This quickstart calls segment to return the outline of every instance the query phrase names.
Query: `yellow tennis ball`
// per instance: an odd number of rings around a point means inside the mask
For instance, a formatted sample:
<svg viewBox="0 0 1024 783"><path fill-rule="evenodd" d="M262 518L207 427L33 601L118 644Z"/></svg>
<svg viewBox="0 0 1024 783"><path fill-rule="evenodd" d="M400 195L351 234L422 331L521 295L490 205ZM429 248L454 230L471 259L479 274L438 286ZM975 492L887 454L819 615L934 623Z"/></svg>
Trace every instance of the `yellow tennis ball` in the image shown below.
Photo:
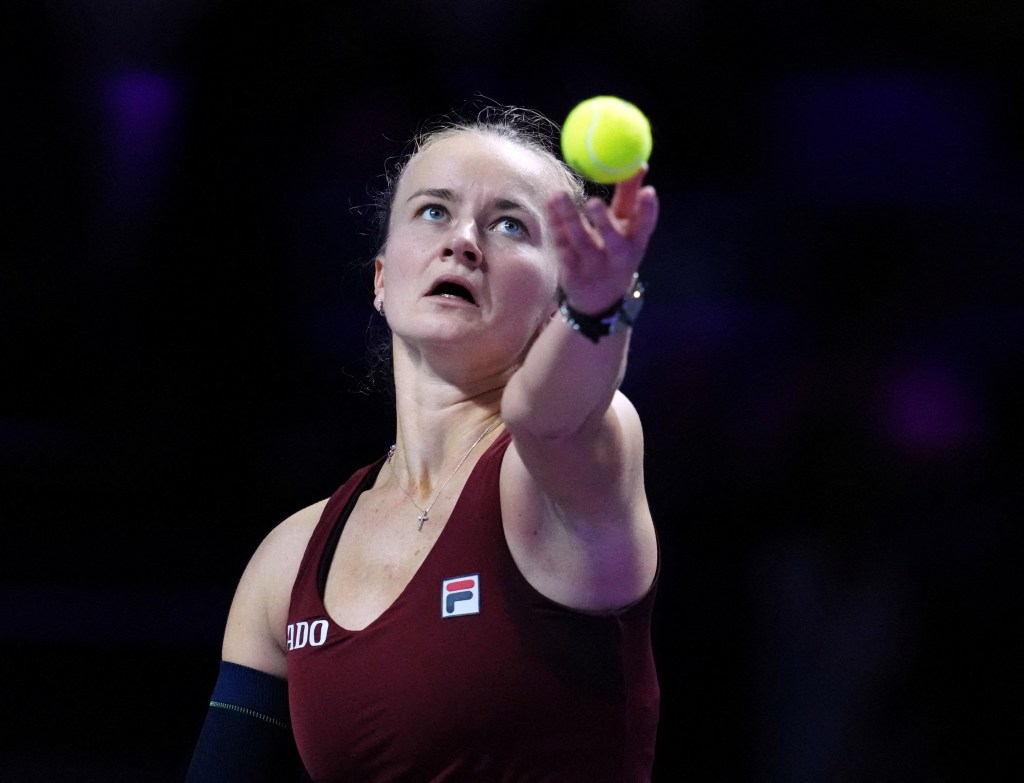
<svg viewBox="0 0 1024 783"><path fill-rule="evenodd" d="M609 184L628 179L648 160L652 147L651 127L647 117L633 104L614 96L596 96L579 103L568 115L562 127L561 142L564 159L577 173L597 183Z"/></svg>

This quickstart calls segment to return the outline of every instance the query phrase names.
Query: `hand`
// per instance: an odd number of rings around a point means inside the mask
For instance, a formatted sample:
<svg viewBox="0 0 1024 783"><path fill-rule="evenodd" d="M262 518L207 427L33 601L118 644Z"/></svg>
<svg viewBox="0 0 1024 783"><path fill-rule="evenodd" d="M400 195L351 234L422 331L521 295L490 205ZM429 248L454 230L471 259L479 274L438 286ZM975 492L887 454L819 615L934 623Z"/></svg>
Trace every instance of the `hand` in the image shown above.
<svg viewBox="0 0 1024 783"><path fill-rule="evenodd" d="M585 314L596 314L607 310L622 298L630 287L632 274L639 268L657 221L659 205L654 187L642 185L649 167L645 164L633 177L618 184L609 205L599 198L591 198L586 205L591 224L579 212L568 193L561 193L548 203L549 218L559 256L559 279L562 289L573 308Z"/></svg>

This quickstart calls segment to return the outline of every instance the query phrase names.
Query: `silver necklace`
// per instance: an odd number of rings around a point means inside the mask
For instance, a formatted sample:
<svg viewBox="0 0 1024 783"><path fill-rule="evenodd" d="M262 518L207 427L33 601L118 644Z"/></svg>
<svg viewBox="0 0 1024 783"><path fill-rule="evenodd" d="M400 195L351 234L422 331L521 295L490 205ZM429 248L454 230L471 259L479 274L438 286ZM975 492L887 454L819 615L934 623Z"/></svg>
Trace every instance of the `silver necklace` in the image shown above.
<svg viewBox="0 0 1024 783"><path fill-rule="evenodd" d="M429 518L429 511L437 501L446 487L462 466L476 447L500 422L500 417L487 427L463 456L453 471L444 482L430 503L424 508L420 507L409 492L402 486L394 469L392 459L395 453L397 444L393 444L389 449L386 460L390 467L396 483L413 505L421 512L418 517L418 530L422 530L424 524Z"/></svg>

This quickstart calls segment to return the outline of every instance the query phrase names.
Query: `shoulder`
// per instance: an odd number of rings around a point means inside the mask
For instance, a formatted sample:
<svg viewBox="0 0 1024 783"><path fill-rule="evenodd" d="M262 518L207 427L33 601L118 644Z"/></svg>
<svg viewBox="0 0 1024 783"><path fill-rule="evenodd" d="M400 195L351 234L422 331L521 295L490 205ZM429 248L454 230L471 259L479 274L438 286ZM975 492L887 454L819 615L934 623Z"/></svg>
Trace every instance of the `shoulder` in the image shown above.
<svg viewBox="0 0 1024 783"><path fill-rule="evenodd" d="M322 515L328 500L323 499L291 515L273 529L263 540L254 554L247 569L252 568L271 582L277 581L283 577L287 579L289 589L296 573L303 554L312 534Z"/></svg>
<svg viewBox="0 0 1024 783"><path fill-rule="evenodd" d="M285 677L285 633L287 613L292 589L304 552L327 503L325 499L296 512L274 528L258 546L241 577L232 602L225 633L222 656L226 660Z"/></svg>

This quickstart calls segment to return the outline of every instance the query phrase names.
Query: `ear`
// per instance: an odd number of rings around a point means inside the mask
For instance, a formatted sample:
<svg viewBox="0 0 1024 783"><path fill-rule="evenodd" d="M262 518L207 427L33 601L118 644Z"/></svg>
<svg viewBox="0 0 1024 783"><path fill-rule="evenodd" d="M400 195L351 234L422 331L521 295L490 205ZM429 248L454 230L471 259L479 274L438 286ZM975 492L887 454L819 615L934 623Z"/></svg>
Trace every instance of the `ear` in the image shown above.
<svg viewBox="0 0 1024 783"><path fill-rule="evenodd" d="M375 297L379 297L384 291L384 267L382 258L376 258L374 265L374 293Z"/></svg>

